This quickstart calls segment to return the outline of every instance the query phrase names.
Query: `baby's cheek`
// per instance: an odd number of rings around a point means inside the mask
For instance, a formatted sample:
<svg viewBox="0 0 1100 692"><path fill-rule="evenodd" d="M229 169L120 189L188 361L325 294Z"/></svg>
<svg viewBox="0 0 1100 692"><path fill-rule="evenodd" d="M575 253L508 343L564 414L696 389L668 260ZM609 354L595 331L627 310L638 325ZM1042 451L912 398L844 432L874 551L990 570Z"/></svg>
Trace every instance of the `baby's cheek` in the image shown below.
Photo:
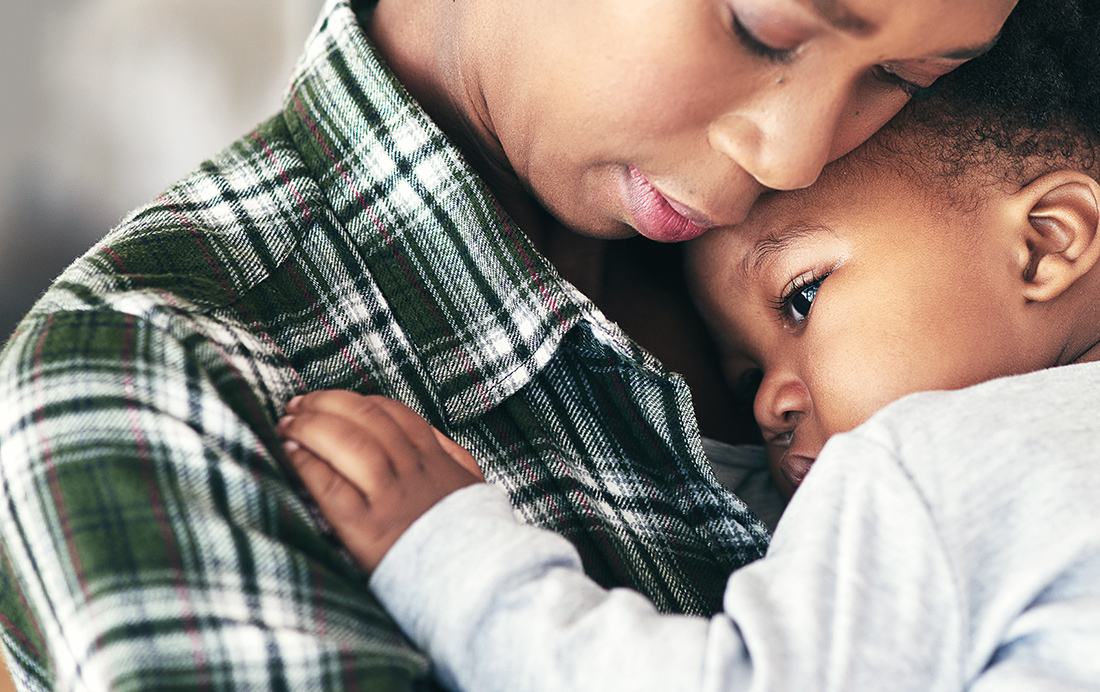
<svg viewBox="0 0 1100 692"><path fill-rule="evenodd" d="M839 375L819 384L812 393L817 424L817 434L821 439L821 444L831 436L856 428L884 406L900 396L895 387L896 383L877 376L869 366L836 371Z"/></svg>

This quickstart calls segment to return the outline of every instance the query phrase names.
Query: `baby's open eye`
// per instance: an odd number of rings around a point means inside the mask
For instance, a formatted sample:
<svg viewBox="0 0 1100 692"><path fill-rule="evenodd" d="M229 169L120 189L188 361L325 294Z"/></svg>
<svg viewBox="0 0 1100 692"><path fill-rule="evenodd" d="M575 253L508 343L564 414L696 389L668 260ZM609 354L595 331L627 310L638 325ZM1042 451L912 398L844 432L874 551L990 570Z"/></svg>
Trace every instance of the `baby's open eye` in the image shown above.
<svg viewBox="0 0 1100 692"><path fill-rule="evenodd" d="M811 273L794 280L788 292L779 301L776 306L783 320L793 325L799 325L808 317L820 286L829 275L828 273L819 277Z"/></svg>
<svg viewBox="0 0 1100 692"><path fill-rule="evenodd" d="M816 281L799 289L792 296L789 304L788 311L791 318L796 322L801 322L808 315L817 292L820 285L820 281Z"/></svg>

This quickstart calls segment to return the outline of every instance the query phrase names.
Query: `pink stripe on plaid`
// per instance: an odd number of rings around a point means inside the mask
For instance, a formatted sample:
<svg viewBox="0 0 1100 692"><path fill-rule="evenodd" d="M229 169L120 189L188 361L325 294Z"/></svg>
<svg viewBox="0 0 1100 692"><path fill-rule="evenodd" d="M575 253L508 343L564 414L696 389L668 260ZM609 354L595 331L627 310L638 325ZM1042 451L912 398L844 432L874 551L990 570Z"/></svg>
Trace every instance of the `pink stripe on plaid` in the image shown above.
<svg viewBox="0 0 1100 692"><path fill-rule="evenodd" d="M559 307L542 280L541 276L535 269L532 261L524 248L525 243L516 235L517 230L494 196L492 201L499 220L508 233L509 238L513 243L516 251L524 262L530 278L534 281L548 308L559 321L559 325L564 329L567 325L566 318L559 312ZM525 234L518 232L526 238Z"/></svg>
<svg viewBox="0 0 1100 692"><path fill-rule="evenodd" d="M136 390L134 382L132 345L135 338L134 317L128 313L125 317L126 333L120 354L123 368L123 394L128 406L130 427L142 467L148 495L157 525L161 533L172 570L176 578L176 589L186 630L193 646L193 657L203 688L209 685L201 635L193 612L190 607L187 588L182 577L184 571L178 547L156 479L156 471L153 467L148 442L139 419Z"/></svg>
<svg viewBox="0 0 1100 692"><path fill-rule="evenodd" d="M41 655L39 650L28 640L21 630L15 627L11 621L1 613L0 615L0 622L2 622L6 630L15 634L19 641L36 656ZM23 601L24 605L27 602Z"/></svg>
<svg viewBox="0 0 1100 692"><path fill-rule="evenodd" d="M341 338L338 331L327 318L326 313L320 308L306 283L292 264L288 262L286 267L297 285L309 302L316 317L323 326L327 334L337 346L340 353L361 381L370 387L371 381L358 362L352 355Z"/></svg>
<svg viewBox="0 0 1100 692"><path fill-rule="evenodd" d="M114 249L106 245L98 245L94 247L95 251L107 254L116 264L121 269L123 273L129 273L122 258Z"/></svg>
<svg viewBox="0 0 1100 692"><path fill-rule="evenodd" d="M189 220L178 210L174 204L162 195L155 200L160 202L172 215L186 227L191 234L204 258L206 258L218 279L219 283L232 300L236 300L236 296L221 270L220 266L202 241L201 237Z"/></svg>
<svg viewBox="0 0 1100 692"><path fill-rule="evenodd" d="M43 459L48 477L51 493L53 497L68 551L80 588L86 603L90 603L90 594L82 563L75 541L70 517L61 487L60 481L54 461L53 453L45 432L43 377L43 350L45 341L50 332L55 314L50 314L40 336L35 349L34 375L36 398L40 402L35 411L35 418L41 429L42 437ZM101 641L101 636L96 636L97 646ZM94 617L94 613L89 607L89 615Z"/></svg>
<svg viewBox="0 0 1100 692"><path fill-rule="evenodd" d="M87 595L87 589L78 551L74 542L71 522L60 486L51 446L45 428L45 397L43 389L43 350L45 341L50 333L55 314L50 314L39 338L36 344L35 355L34 376L36 397L39 403L35 411L35 419L40 427L40 440L43 452L42 456L49 480L52 495L56 504L58 516L82 591Z"/></svg>
<svg viewBox="0 0 1100 692"><path fill-rule="evenodd" d="M253 131L250 136L259 144L270 162L286 187L289 188L297 203L307 223L311 223L311 214L310 209L301 193L293 183L284 167L282 166L274 152L258 131Z"/></svg>
<svg viewBox="0 0 1100 692"><path fill-rule="evenodd" d="M299 93L295 93L293 100L296 109L308 126L330 161L353 192L356 200L386 241L410 282L424 299L425 305L429 306L437 324L443 332L453 343L452 349L458 356L462 365L474 381L476 390L481 397L484 410L489 411L493 404L480 378L465 352L460 347L449 324L439 314L434 302L394 243L391 234L374 213L365 194L332 151L317 126L306 110L301 102Z"/></svg>

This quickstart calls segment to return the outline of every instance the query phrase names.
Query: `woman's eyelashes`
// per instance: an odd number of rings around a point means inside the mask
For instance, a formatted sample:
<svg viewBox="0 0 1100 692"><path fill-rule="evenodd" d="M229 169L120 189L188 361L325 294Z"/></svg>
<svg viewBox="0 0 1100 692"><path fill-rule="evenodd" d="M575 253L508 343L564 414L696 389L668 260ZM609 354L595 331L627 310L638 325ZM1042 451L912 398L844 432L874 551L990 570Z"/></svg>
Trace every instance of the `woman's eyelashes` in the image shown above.
<svg viewBox="0 0 1100 692"><path fill-rule="evenodd" d="M821 285L828 276L830 271L819 276L814 272L809 272L794 279L780 298L774 302L773 306L779 314L780 319L785 323L794 326L802 324L808 317Z"/></svg>
<svg viewBox="0 0 1100 692"><path fill-rule="evenodd" d="M770 45L756 36L752 31L745 26L735 13L732 17L732 25L734 33L742 44L751 54L779 64L785 64L793 58L797 51L797 47L787 47L783 48Z"/></svg>

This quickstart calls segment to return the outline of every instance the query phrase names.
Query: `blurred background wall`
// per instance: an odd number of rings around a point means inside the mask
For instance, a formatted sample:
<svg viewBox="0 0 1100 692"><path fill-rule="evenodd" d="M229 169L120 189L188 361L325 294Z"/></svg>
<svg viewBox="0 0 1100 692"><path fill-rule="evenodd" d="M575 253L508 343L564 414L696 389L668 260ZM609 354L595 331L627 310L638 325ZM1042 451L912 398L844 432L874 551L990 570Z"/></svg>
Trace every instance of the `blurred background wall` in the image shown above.
<svg viewBox="0 0 1100 692"><path fill-rule="evenodd" d="M323 0L5 0L0 21L0 344L54 277L133 208L154 198L163 188L278 110L283 89ZM0 664L0 692L12 689L10 680Z"/></svg>
<svg viewBox="0 0 1100 692"><path fill-rule="evenodd" d="M6 0L0 35L0 343L56 274L135 207L155 197L163 188L278 110L283 89L323 0Z"/></svg>

